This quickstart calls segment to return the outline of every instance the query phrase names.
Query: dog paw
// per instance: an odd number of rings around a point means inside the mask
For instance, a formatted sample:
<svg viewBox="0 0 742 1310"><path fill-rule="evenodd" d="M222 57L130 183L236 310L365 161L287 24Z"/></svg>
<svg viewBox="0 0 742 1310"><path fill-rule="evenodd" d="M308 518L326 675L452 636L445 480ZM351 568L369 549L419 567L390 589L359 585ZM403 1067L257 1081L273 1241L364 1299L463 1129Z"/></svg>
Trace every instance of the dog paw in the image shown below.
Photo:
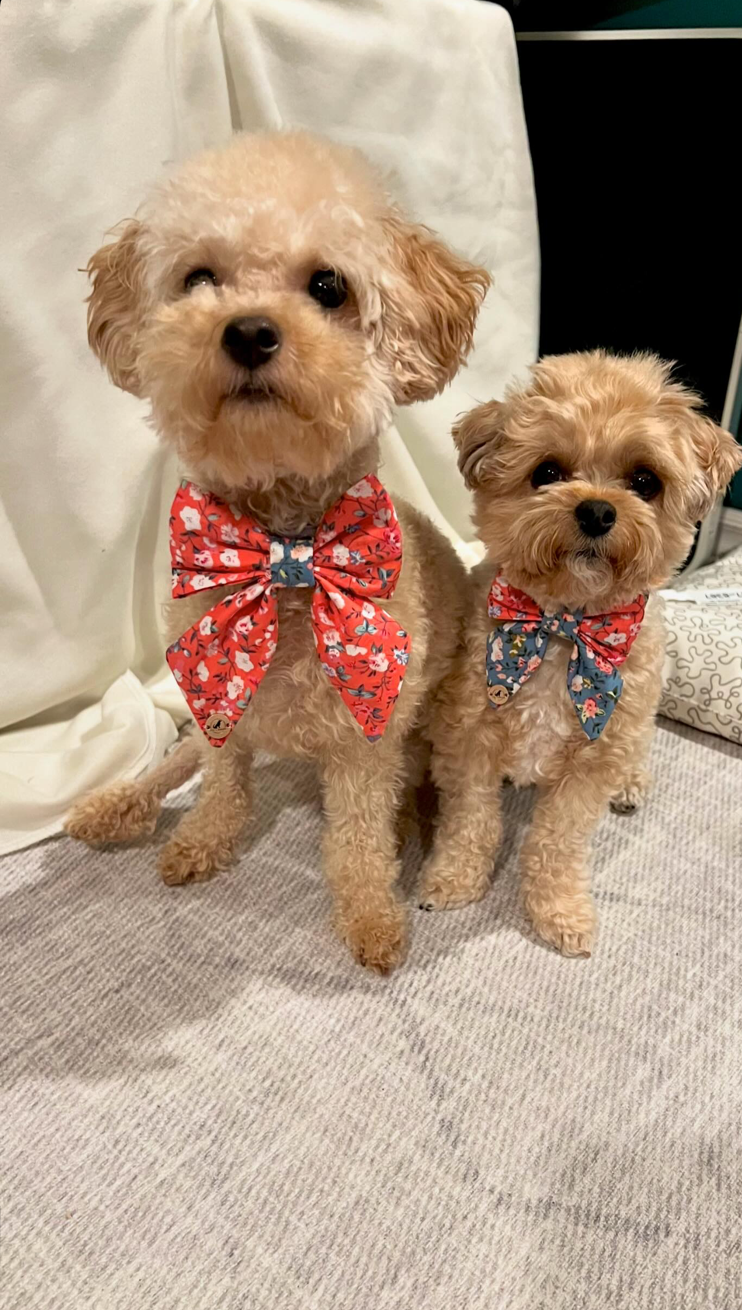
<svg viewBox="0 0 742 1310"><path fill-rule="evenodd" d="M419 894L419 908L426 911L439 910L451 910L460 908L483 899L491 885L489 876L475 878L463 876L459 873L450 873L432 870L424 879Z"/></svg>
<svg viewBox="0 0 742 1310"><path fill-rule="evenodd" d="M342 938L359 964L382 975L388 974L403 961L407 946L407 923L403 906L393 901L384 907L337 920L336 925Z"/></svg>
<svg viewBox="0 0 742 1310"><path fill-rule="evenodd" d="M69 836L92 845L106 843L131 841L154 832L161 807L161 801L142 787L141 783L134 781L121 783L86 796L73 807L64 824L64 830Z"/></svg>
<svg viewBox="0 0 742 1310"><path fill-rule="evenodd" d="M180 837L176 834L161 850L157 863L158 870L163 881L169 886L182 885L189 882L201 882L210 880L218 870L226 867L232 862L234 855L233 847L213 846Z"/></svg>
<svg viewBox="0 0 742 1310"><path fill-rule="evenodd" d="M649 774L642 772L626 780L625 785L611 798L610 805L612 812L623 815L633 813L645 803L651 790L652 780Z"/></svg>
<svg viewBox="0 0 742 1310"><path fill-rule="evenodd" d="M569 907L547 908L542 905L537 908L527 902L526 908L534 930L539 937L566 957L590 958L595 941L597 921L591 898L575 899Z"/></svg>

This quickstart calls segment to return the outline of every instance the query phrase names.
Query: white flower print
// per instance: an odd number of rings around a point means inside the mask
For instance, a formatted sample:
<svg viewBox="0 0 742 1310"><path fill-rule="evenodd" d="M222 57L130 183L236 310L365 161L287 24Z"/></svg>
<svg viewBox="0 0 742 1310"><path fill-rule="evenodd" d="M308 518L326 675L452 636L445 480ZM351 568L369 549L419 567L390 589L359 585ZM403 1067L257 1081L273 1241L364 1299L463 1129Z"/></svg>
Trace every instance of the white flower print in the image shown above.
<svg viewBox="0 0 742 1310"><path fill-rule="evenodd" d="M367 602L362 604L362 615L366 620L370 620L374 618L376 612L373 604Z"/></svg>
<svg viewBox="0 0 742 1310"><path fill-rule="evenodd" d="M212 631L212 619L207 615L202 618L199 625L199 631L202 636L210 636Z"/></svg>
<svg viewBox="0 0 742 1310"><path fill-rule="evenodd" d="M626 642L626 634L622 632L613 632L606 636L604 639L605 644L614 647L625 644Z"/></svg>
<svg viewBox="0 0 742 1310"><path fill-rule="evenodd" d="M212 587L214 584L212 576L207 574L199 574L195 575L191 575L190 586L196 591Z"/></svg>
<svg viewBox="0 0 742 1310"><path fill-rule="evenodd" d="M239 698L244 689L244 681L240 676L236 676L227 683L227 695L231 700L235 700Z"/></svg>
<svg viewBox="0 0 742 1310"><path fill-rule="evenodd" d="M344 609L346 603L345 599L340 593L334 592L328 592L329 598L339 610Z"/></svg>
<svg viewBox="0 0 742 1310"><path fill-rule="evenodd" d="M203 660L198 665L196 671L201 682L208 682L210 675L208 668Z"/></svg>
<svg viewBox="0 0 742 1310"><path fill-rule="evenodd" d="M229 544L237 544L239 541L239 534L235 525L231 524L223 524L220 528L220 534L222 542Z"/></svg>
<svg viewBox="0 0 742 1310"><path fill-rule="evenodd" d="M283 543L276 541L271 541L270 546L269 557L271 565L277 564L283 561L284 557Z"/></svg>
<svg viewBox="0 0 742 1310"><path fill-rule="evenodd" d="M373 671L384 672L389 668L389 661L383 653L377 653L369 656L368 661L369 666Z"/></svg>
<svg viewBox="0 0 742 1310"><path fill-rule="evenodd" d="M213 557L209 551L204 550L196 553L194 557L196 565L202 568L211 568L213 565Z"/></svg>
<svg viewBox="0 0 742 1310"><path fill-rule="evenodd" d="M347 491L348 497L355 499L370 497L374 495L374 489L366 479L362 479Z"/></svg>
<svg viewBox="0 0 742 1310"><path fill-rule="evenodd" d="M240 560L238 552L233 550L225 550L220 552L220 560L223 565L229 568L235 568L239 567Z"/></svg>
<svg viewBox="0 0 742 1310"><path fill-rule="evenodd" d="M352 657L358 656L366 653L367 649L366 647L348 644L345 648L347 654Z"/></svg>
<svg viewBox="0 0 742 1310"><path fill-rule="evenodd" d="M301 562L305 562L311 559L313 554L313 549L311 545L301 544L292 547L290 552L291 558Z"/></svg>
<svg viewBox="0 0 742 1310"><path fill-rule="evenodd" d="M181 683L183 679L183 674L181 670L177 668L173 670L173 675L177 683Z"/></svg>
<svg viewBox="0 0 742 1310"><path fill-rule="evenodd" d="M583 688L583 678L579 675L575 675L572 679L570 686L572 691L577 694L581 692Z"/></svg>
<svg viewBox="0 0 742 1310"><path fill-rule="evenodd" d="M322 634L323 641L326 647L327 646L341 645L341 640L339 632L337 630L331 629L331 630Z"/></svg>
<svg viewBox="0 0 742 1310"><path fill-rule="evenodd" d="M184 507L179 514L186 530L191 531L198 531L201 527L201 517L199 513L195 508L189 507Z"/></svg>
<svg viewBox="0 0 742 1310"><path fill-rule="evenodd" d="M197 487L191 485L189 488L189 495L191 499L198 502L204 500L204 493L200 491Z"/></svg>
<svg viewBox="0 0 742 1310"><path fill-rule="evenodd" d="M501 660L503 657L503 649L502 638L499 636L493 640L491 647L491 657L495 660Z"/></svg>
<svg viewBox="0 0 742 1310"><path fill-rule="evenodd" d="M254 625L252 618L248 616L242 616L234 622L234 631L241 635L245 635L251 631Z"/></svg>
<svg viewBox="0 0 742 1310"><path fill-rule="evenodd" d="M253 663L248 653L240 651L235 654L235 659L234 661L238 668L246 672L248 672L254 668Z"/></svg>
<svg viewBox="0 0 742 1310"><path fill-rule="evenodd" d="M373 517L373 522L375 526L381 528L385 527L390 520L391 516L391 513L389 509L381 509L376 512Z"/></svg>
<svg viewBox="0 0 742 1310"><path fill-rule="evenodd" d="M332 549L333 562L337 565L342 567L347 564L350 558L350 551L344 544L335 544Z"/></svg>

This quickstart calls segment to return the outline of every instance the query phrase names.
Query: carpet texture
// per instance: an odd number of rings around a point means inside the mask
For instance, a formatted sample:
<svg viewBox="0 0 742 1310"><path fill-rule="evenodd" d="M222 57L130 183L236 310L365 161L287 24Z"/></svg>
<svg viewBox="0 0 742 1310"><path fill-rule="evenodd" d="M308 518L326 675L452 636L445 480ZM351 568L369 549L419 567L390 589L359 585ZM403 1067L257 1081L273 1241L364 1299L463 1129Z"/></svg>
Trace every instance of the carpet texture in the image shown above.
<svg viewBox="0 0 742 1310"><path fill-rule="evenodd" d="M591 961L563 960L525 936L517 898L516 851L532 801L527 792L508 795L506 845L492 892L482 905L447 915L414 914L412 951L405 967L388 981L366 975L351 962L328 928L328 900L319 871L319 800L311 769L266 761L260 771L257 836L237 868L208 885L168 890L154 876L152 846L92 853L61 838L1 862L0 1304L4 1310L475 1310L720 1310L742 1304L742 981L742 750L686 728L663 726L654 751L658 787L649 808L633 817L604 819L593 863L602 934ZM404 883L411 894L421 849L409 844ZM157 840L174 824L188 793L173 798Z"/></svg>

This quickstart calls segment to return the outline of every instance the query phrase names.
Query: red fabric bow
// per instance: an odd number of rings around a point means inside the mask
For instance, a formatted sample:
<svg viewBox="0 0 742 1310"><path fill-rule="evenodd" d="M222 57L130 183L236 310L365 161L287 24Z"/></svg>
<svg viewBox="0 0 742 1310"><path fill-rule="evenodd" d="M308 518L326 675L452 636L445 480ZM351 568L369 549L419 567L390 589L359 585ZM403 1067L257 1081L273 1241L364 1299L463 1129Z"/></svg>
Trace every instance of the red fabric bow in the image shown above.
<svg viewBox="0 0 742 1310"><path fill-rule="evenodd" d="M168 663L199 725L214 746L221 746L244 712L268 669L278 638L277 586L313 586L311 611L313 635L323 669L369 740L378 740L384 732L401 687L409 657L410 639L397 622L374 602L393 594L402 564L401 532L391 499L377 478L370 474L347 491L324 515L312 537L295 539L272 536L248 516L184 480L172 505L169 528L175 598L218 586L241 584L241 589L221 600L166 651Z"/></svg>

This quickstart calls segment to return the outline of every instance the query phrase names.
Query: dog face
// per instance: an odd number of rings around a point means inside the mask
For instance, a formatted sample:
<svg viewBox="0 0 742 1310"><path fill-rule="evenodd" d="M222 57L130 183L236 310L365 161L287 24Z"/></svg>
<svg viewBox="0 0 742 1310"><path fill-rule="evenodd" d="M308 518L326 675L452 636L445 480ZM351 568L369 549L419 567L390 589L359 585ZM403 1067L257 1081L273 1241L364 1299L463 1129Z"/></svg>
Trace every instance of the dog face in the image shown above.
<svg viewBox="0 0 742 1310"><path fill-rule="evenodd" d="M303 133L236 136L225 149L194 159L161 187L112 244L102 247L90 261L89 341L117 385L151 401L154 424L193 475L227 487L269 486L279 477L323 479L388 424L392 405L431 397L452 378L470 349L476 315L488 283L487 273L459 259L424 228L408 224L388 202L371 170L360 155Z"/></svg>
<svg viewBox="0 0 742 1310"><path fill-rule="evenodd" d="M504 402L488 402L466 415L454 431L460 466L468 485L475 489L475 521L490 556L511 584L533 596L543 606L564 606L601 611L664 584L683 563L692 545L696 523L710 508L742 461L742 452L732 437L699 413L700 398L670 379L671 366L648 354L622 358L595 352L545 358L533 368L531 385L510 391Z"/></svg>

